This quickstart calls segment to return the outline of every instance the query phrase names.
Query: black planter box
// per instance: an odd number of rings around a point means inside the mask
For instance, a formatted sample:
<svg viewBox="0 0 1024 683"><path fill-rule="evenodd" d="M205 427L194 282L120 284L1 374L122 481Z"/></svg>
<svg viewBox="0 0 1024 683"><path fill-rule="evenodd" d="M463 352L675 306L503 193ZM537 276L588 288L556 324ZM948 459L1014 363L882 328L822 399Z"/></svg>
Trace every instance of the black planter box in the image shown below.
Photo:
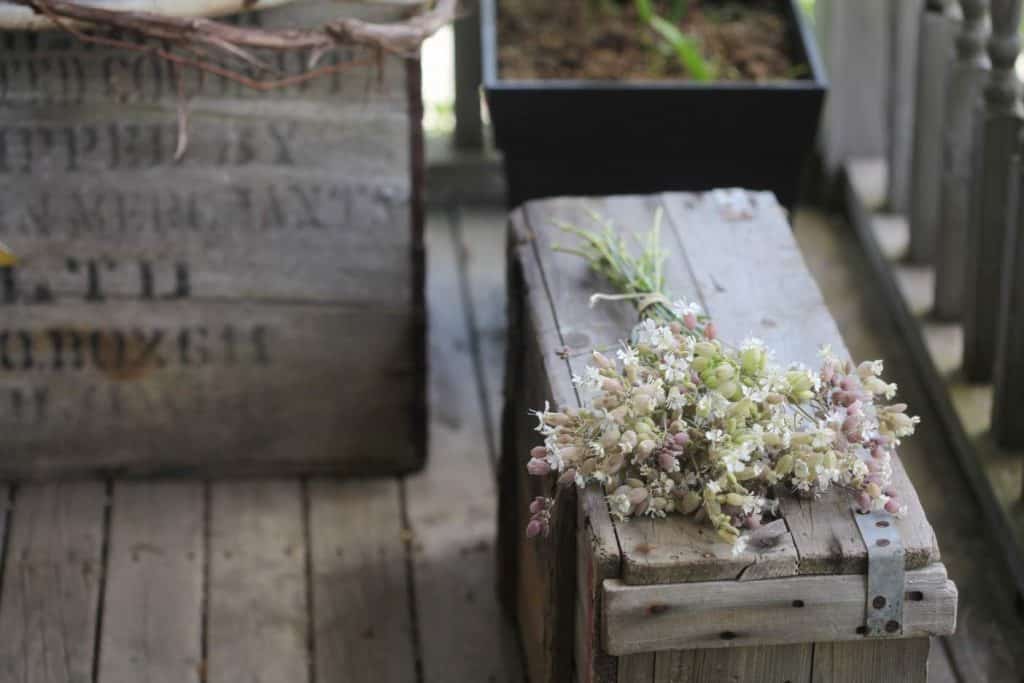
<svg viewBox="0 0 1024 683"><path fill-rule="evenodd" d="M481 10L484 89L498 148L503 151L510 207L530 199L563 195L598 195L736 187L773 191L786 207L795 203L800 173L814 143L827 83L815 40L794 0L783 1L797 58L808 64L807 79L761 83L668 81L628 82L573 80L502 80L499 75L497 40L497 0L481 0Z"/></svg>

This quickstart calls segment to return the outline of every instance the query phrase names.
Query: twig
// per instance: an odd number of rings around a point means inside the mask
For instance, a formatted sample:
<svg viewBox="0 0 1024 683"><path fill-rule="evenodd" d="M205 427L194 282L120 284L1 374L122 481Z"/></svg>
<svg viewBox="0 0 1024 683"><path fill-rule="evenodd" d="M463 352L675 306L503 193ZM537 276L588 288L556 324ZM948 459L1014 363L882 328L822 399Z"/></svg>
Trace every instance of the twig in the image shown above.
<svg viewBox="0 0 1024 683"><path fill-rule="evenodd" d="M437 0L431 9L394 23L375 23L353 18L338 18L315 28L292 29L269 29L239 26L204 18L186 18L139 11L121 11L83 5L70 0L7 0L11 3L27 7L42 15L56 27L85 42L154 55L168 62L177 86L177 118L179 129L175 160L180 160L187 146L188 103L184 85L184 69L193 68L201 75L209 73L261 92L292 86L323 76L351 69L376 65L380 74L382 52L405 57L414 56L424 40L455 18L458 0ZM274 52L310 51L304 72L290 75L282 73L255 52L259 50ZM365 59L353 59L342 63L317 66L322 57L342 46L363 46L373 53ZM142 38L138 42L88 30L84 27L110 30ZM255 76L239 69L239 63L255 71Z"/></svg>
<svg viewBox="0 0 1024 683"><path fill-rule="evenodd" d="M211 19L174 17L150 12L112 10L79 4L70 0L8 0L14 4L25 6L48 16L136 33L150 38L178 43L200 43L223 49L228 47L237 54L239 50L254 49L281 50L329 49L341 45L361 45L379 48L391 53L407 57L415 53L424 40L457 17L457 0L438 0L433 8L402 21L390 23L377 23L349 17L335 19L316 28L276 29L237 26Z"/></svg>

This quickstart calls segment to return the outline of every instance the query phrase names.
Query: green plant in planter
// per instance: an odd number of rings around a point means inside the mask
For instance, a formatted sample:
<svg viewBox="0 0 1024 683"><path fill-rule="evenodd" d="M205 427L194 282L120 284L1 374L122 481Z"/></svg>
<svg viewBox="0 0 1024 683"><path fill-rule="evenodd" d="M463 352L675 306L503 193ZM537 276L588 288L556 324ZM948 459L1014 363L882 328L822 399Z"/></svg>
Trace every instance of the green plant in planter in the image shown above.
<svg viewBox="0 0 1024 683"><path fill-rule="evenodd" d="M694 37L685 35L678 27L678 23L685 14L687 0L672 0L671 21L659 15L654 11L651 0L634 0L636 10L640 18L677 57L682 65L694 80L705 82L713 80L715 76L715 68L702 54L699 43Z"/></svg>

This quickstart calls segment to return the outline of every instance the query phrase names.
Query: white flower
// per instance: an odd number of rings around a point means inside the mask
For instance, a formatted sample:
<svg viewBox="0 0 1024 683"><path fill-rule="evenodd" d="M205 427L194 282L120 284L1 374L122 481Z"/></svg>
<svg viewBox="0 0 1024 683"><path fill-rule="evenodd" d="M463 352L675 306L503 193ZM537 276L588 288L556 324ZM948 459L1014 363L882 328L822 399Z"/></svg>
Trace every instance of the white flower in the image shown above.
<svg viewBox="0 0 1024 683"><path fill-rule="evenodd" d="M687 396L679 391L677 387L673 387L669 392L666 403L669 410L676 411L682 410L688 404Z"/></svg>
<svg viewBox="0 0 1024 683"><path fill-rule="evenodd" d="M619 521L622 521L629 513L631 506L629 499L625 494L619 493L607 497L607 501L610 514Z"/></svg>
<svg viewBox="0 0 1024 683"><path fill-rule="evenodd" d="M655 329L651 335L650 340L650 344L659 351L668 351L676 348L676 342L675 337L670 328L666 326L662 326Z"/></svg>
<svg viewBox="0 0 1024 683"><path fill-rule="evenodd" d="M550 426L545 423L545 416L549 413L550 405L550 401L545 401L544 408L543 410L530 410L529 413L538 419L538 426L534 429L538 432L545 434L550 433L552 430Z"/></svg>
<svg viewBox="0 0 1024 683"><path fill-rule="evenodd" d="M660 366L665 382L672 384L686 380L689 372L689 364L686 359L677 357L672 353L668 353L664 357Z"/></svg>
<svg viewBox="0 0 1024 683"><path fill-rule="evenodd" d="M688 314L692 314L698 316L702 314L702 307L695 302L688 302L683 299L678 299L671 304L672 311L680 318L682 318Z"/></svg>
<svg viewBox="0 0 1024 683"><path fill-rule="evenodd" d="M587 366L585 370L584 377L574 374L572 378L573 383L577 385L593 391L598 391L601 387L604 378L600 374L599 369L593 366Z"/></svg>
<svg viewBox="0 0 1024 683"><path fill-rule="evenodd" d="M715 444L724 441L725 437L725 433L719 429L713 429L705 432L705 437L710 443Z"/></svg>
<svg viewBox="0 0 1024 683"><path fill-rule="evenodd" d="M621 349L617 350L616 354L617 358L627 367L639 365L639 359L637 351L633 348L629 346L625 346Z"/></svg>
<svg viewBox="0 0 1024 683"><path fill-rule="evenodd" d="M643 344L653 346L652 339L659 326L654 320L647 318L634 327L634 336L638 344Z"/></svg>

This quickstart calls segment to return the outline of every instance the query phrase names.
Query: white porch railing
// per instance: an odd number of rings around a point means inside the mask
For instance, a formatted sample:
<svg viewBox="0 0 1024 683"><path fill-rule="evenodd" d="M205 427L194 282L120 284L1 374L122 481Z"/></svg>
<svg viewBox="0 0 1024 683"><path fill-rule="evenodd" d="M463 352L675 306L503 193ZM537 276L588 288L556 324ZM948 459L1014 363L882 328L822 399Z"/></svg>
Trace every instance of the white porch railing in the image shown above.
<svg viewBox="0 0 1024 683"><path fill-rule="evenodd" d="M835 168L854 156L883 157L888 162L887 211L905 215L910 226L906 261L935 271L932 318L963 325L962 374L971 382L991 382L996 386L991 433L1001 447L1024 448L1024 257L1024 206L1020 157L1024 119L1020 82L1015 67L1019 54L1022 0L819 0L818 22L833 86L825 122L823 144L826 163ZM865 120L876 128L865 131Z"/></svg>

